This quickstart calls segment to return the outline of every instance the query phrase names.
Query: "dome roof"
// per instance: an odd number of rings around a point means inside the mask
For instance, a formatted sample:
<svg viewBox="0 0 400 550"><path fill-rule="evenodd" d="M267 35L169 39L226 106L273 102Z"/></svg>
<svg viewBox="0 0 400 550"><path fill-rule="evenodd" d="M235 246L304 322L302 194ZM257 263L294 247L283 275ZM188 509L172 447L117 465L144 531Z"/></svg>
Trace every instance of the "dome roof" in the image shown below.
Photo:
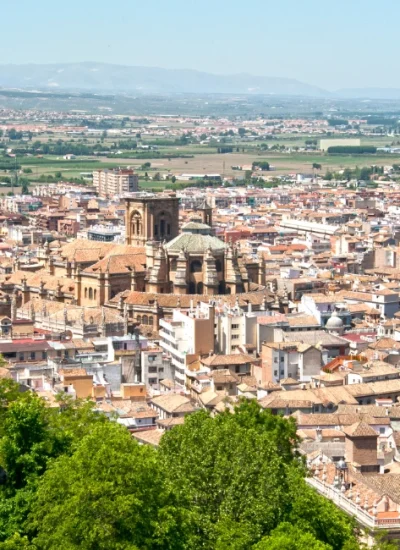
<svg viewBox="0 0 400 550"><path fill-rule="evenodd" d="M210 226L199 223L191 222L182 227L182 233L166 244L165 247L169 252L179 252L182 248L189 253L205 253L209 248L213 251L224 251L226 246L225 243L218 238L212 235Z"/></svg>
<svg viewBox="0 0 400 550"><path fill-rule="evenodd" d="M336 311L334 311L329 319L326 324L326 328L330 330L343 328L344 323L343 322L338 315Z"/></svg>

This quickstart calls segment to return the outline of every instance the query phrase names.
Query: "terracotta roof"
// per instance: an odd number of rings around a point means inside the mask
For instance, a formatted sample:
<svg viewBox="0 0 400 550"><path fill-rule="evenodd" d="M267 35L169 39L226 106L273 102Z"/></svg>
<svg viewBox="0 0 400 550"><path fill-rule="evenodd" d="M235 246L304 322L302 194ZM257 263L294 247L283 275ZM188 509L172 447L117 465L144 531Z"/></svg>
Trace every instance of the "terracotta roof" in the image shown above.
<svg viewBox="0 0 400 550"><path fill-rule="evenodd" d="M193 406L188 398L181 395L173 394L168 394L155 397L150 401L154 405L161 408L167 412L171 413L176 412L191 412L195 410Z"/></svg>
<svg viewBox="0 0 400 550"><path fill-rule="evenodd" d="M351 437L374 437L378 438L378 435L376 431L363 421L354 424L348 427L343 430L345 434Z"/></svg>
<svg viewBox="0 0 400 550"><path fill-rule="evenodd" d="M204 359L201 359L201 362L205 365L211 367L223 366L240 365L246 364L254 361L254 358L251 356L243 354L237 354L233 354L223 355L212 355Z"/></svg>
<svg viewBox="0 0 400 550"><path fill-rule="evenodd" d="M141 253L137 254L111 255L97 262L83 270L83 273L103 273L107 272L112 273L129 273L133 271L140 272L146 272L146 255Z"/></svg>

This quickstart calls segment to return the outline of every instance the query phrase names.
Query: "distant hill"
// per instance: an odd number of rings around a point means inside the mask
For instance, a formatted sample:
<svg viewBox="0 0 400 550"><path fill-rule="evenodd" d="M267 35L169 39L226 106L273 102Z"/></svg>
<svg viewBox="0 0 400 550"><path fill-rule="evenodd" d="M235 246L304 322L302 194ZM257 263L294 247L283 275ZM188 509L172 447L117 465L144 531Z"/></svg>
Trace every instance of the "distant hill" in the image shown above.
<svg viewBox="0 0 400 550"><path fill-rule="evenodd" d="M348 99L371 99L392 100L396 100L400 99L400 89L394 88L348 88L342 89L335 92L335 96Z"/></svg>
<svg viewBox="0 0 400 550"><path fill-rule="evenodd" d="M39 89L95 91L121 93L125 92L130 93L134 92L146 94L157 93L199 93L256 94L295 95L313 97L326 97L330 95L326 90L289 78L285 78L254 76L246 74L219 75L193 70L175 70L150 67L127 66L89 62L82 63L50 64L0 65L0 87L7 88Z"/></svg>

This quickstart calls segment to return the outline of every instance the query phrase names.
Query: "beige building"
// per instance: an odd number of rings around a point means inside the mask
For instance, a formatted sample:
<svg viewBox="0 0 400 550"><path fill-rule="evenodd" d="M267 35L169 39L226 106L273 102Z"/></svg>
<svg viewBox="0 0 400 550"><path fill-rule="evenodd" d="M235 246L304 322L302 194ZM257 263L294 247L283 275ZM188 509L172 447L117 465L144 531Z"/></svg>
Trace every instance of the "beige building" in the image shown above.
<svg viewBox="0 0 400 550"><path fill-rule="evenodd" d="M361 144L361 140L357 138L347 138L342 139L338 138L339 139L321 139L320 142L320 149L323 151L327 151L330 147L343 146L348 146L353 147L362 145Z"/></svg>
<svg viewBox="0 0 400 550"><path fill-rule="evenodd" d="M100 197L113 197L117 195L122 195L126 193L134 192L138 192L138 176L133 170L125 169L118 169L110 170L107 169L103 170L97 170L93 172L93 183Z"/></svg>

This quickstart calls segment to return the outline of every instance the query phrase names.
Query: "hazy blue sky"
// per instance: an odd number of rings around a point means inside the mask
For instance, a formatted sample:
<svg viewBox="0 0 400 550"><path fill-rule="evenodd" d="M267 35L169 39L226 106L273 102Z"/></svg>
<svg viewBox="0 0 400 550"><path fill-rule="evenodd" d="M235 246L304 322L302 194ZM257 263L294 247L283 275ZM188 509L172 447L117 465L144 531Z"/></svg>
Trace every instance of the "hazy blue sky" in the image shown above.
<svg viewBox="0 0 400 550"><path fill-rule="evenodd" d="M0 42L0 63L47 63L93 61L172 68L188 68L219 73L247 72L253 74L296 78L305 82L327 88L374 86L379 87L400 87L400 73L398 69L400 4L399 0L186 0L71 0L61 3L54 0L3 0Z"/></svg>

